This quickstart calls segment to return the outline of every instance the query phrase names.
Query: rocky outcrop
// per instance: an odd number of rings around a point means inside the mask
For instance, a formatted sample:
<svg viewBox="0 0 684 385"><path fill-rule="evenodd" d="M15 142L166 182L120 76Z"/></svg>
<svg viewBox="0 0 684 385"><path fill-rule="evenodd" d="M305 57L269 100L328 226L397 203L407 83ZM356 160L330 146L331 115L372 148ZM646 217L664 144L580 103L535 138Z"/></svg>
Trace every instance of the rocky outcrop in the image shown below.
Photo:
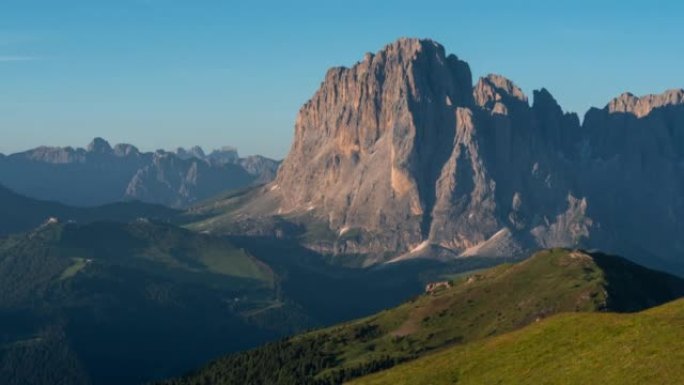
<svg viewBox="0 0 684 385"><path fill-rule="evenodd" d="M638 98L626 93L612 101L602 109L591 109L586 115L583 126L582 154L578 159L579 171L577 179L588 200L588 215L599 221L608 238L597 245L602 246L607 242L611 249L631 255L635 250L653 260L662 259L659 266L664 266L674 258L684 256L684 165L684 90L668 91L661 95L650 95Z"/></svg>
<svg viewBox="0 0 684 385"><path fill-rule="evenodd" d="M647 95L642 97L638 97L630 93L624 93L610 102L606 108L609 113L624 113L633 115L638 118L648 115L655 109L670 106L675 106L684 104L684 90L680 89L673 89L658 95Z"/></svg>
<svg viewBox="0 0 684 385"><path fill-rule="evenodd" d="M447 56L442 46L430 41L402 39L374 55L368 53L364 60L351 68L335 68L329 71L321 88L299 113L295 127L295 140L290 153L283 164L275 182L282 197L282 212L295 212L303 209L317 212L336 231L346 228L363 228L378 238L377 246L397 249L418 245L429 236L432 211L436 202L436 184L442 165L449 157L455 134L456 106L471 104L472 98L471 74L468 65L452 55Z"/></svg>
<svg viewBox="0 0 684 385"><path fill-rule="evenodd" d="M274 178L279 162L265 158L240 158L236 149L228 148L214 151L207 156L199 146L188 150L179 149L176 153L161 151L145 154L130 144L118 144L113 147L104 139L96 138L86 148L56 147L41 147L21 153L0 157L0 183L22 194L39 199L52 200L79 206L92 206L126 200L139 200L152 203L158 203L174 207L184 207L227 190L269 182Z"/></svg>
<svg viewBox="0 0 684 385"><path fill-rule="evenodd" d="M236 163L240 165L249 174L255 177L254 183L259 184L267 183L275 179L281 162L258 155L251 155L237 159Z"/></svg>
<svg viewBox="0 0 684 385"><path fill-rule="evenodd" d="M349 68L331 68L318 91L301 109L296 119L294 143L274 182L242 202L232 215L234 220L274 215L296 222L329 228L330 234L310 244L312 248L339 254L366 253L368 263L434 254L475 255L480 251L509 253L539 247L566 246L598 247L628 255L653 255L670 261L684 252L682 169L684 165L684 103L681 90L640 98L626 93L601 110L589 110L582 126L577 115L565 113L546 88L534 92L532 101L510 80L498 75L485 76L473 86L469 66L431 40L401 39ZM651 245L642 228L662 229L660 245Z"/></svg>
<svg viewBox="0 0 684 385"><path fill-rule="evenodd" d="M153 156L151 162L137 171L126 188L124 197L148 202L161 202L171 207L183 207L224 191L241 188L250 185L255 179L250 173L239 165L233 164L227 164L215 166L196 158L181 159L171 153L157 152Z"/></svg>
<svg viewBox="0 0 684 385"><path fill-rule="evenodd" d="M513 82L501 76L491 75L479 80L473 88L469 66L452 55L448 57L440 45L428 40L402 39L351 68L330 70L319 92L300 110L295 129L295 142L277 178L284 212L296 211L306 207L324 215L332 229L360 228L371 234L374 242L359 250L371 253L389 249L407 253L426 243L459 253L486 241L503 228L510 227L518 231L553 225L557 216L567 209L567 188L551 178L563 181L562 171L553 169L558 156L547 148L550 141L561 142L563 126L578 122L578 118L564 115L548 92L543 91L536 106L530 107L526 96Z"/></svg>
<svg viewBox="0 0 684 385"><path fill-rule="evenodd" d="M176 149L176 156L181 159L185 160L194 158L203 160L206 159L206 155L203 149L199 146L194 146L188 149L180 147Z"/></svg>
<svg viewBox="0 0 684 385"><path fill-rule="evenodd" d="M236 148L229 146L225 146L219 149L215 150L208 154L206 154L202 148L198 146L194 146L188 149L180 148L176 149L176 155L180 158L185 160L190 159L198 159L216 165L233 164L240 163L241 159ZM278 165L278 162L267 158L263 158L277 165Z"/></svg>

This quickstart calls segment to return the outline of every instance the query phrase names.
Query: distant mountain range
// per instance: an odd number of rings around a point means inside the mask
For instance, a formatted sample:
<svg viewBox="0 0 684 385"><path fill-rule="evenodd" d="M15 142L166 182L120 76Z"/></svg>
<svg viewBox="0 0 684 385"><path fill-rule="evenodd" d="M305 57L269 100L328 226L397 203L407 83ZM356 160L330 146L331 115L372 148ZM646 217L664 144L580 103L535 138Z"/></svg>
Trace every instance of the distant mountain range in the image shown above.
<svg viewBox="0 0 684 385"><path fill-rule="evenodd" d="M225 191L268 182L273 179L279 166L279 162L260 156L240 158L235 148L225 148L206 154L198 146L188 150L180 148L175 152L162 151L142 152L130 144L118 144L113 147L104 139L96 138L86 148L58 147L44 147L9 155L0 155L0 184L26 196L44 200L50 200L77 206L93 206L128 200L136 200L179 208L187 206Z"/></svg>
<svg viewBox="0 0 684 385"><path fill-rule="evenodd" d="M582 124L575 113L565 113L546 88L534 92L533 102L510 79L492 74L473 82L469 65L432 40L400 39L350 67L331 68L319 89L301 109L296 120L293 145L274 182L259 189L196 210L211 218L197 224L198 229L227 233L267 233L301 239L311 249L338 256L351 255L364 266L423 257L447 259L471 256L522 256L532 249L559 246L596 248L624 255L651 266L684 271L684 90L676 89L657 95L638 97L626 92L601 109L589 109Z"/></svg>
<svg viewBox="0 0 684 385"><path fill-rule="evenodd" d="M85 224L100 221L108 221L129 222L141 218L167 222L172 221L179 216L181 212L161 205L145 203L137 201L122 202L93 207L75 207L55 202L38 200L26 197L16 193L0 185L0 237L33 230L51 220L63 222L74 222Z"/></svg>

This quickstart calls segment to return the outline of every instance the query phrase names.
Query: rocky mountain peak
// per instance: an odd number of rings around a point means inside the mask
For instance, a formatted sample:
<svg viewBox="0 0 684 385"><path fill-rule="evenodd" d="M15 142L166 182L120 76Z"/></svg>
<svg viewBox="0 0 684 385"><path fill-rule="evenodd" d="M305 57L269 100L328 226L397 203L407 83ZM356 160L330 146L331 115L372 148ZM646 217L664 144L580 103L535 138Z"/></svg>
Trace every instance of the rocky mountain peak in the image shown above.
<svg viewBox="0 0 684 385"><path fill-rule="evenodd" d="M240 158L238 151L235 147L229 146L224 146L219 149L214 150L208 155L206 157L207 160L220 164L225 164L239 162Z"/></svg>
<svg viewBox="0 0 684 385"><path fill-rule="evenodd" d="M562 113L562 109L556 100L552 95L546 88L541 88L543 89L533 91L533 109L551 110Z"/></svg>
<svg viewBox="0 0 684 385"><path fill-rule="evenodd" d="M115 145L113 150L115 155L121 157L135 156L140 155L140 152L138 148L130 144L122 143L120 143Z"/></svg>
<svg viewBox="0 0 684 385"><path fill-rule="evenodd" d="M330 70L320 88L299 112L295 125L295 139L290 152L280 168L276 183L282 212L306 212L318 215L335 231L355 227L377 229L388 226L397 229L396 235L401 238L392 240L403 244L419 244L428 236L431 213L437 200L435 188L443 166L449 157L456 134L457 108L472 105L472 79L469 66L454 55L446 55L443 47L431 40L417 39L401 39L370 55L350 68L338 67ZM407 221L408 214L413 220Z"/></svg>
<svg viewBox="0 0 684 385"><path fill-rule="evenodd" d="M405 37L397 40L387 45L377 53L366 52L362 61L358 62L355 66L363 63L368 64L372 64L374 60L379 60L398 63L408 63L416 58L423 52L429 51L435 54L445 61L445 50L442 45L430 39L412 38ZM331 68L328 72L334 74L351 68L340 66Z"/></svg>
<svg viewBox="0 0 684 385"><path fill-rule="evenodd" d="M528 104L528 98L521 89L510 80L501 75L491 74L487 76L480 78L473 91L473 96L476 104L481 107L496 112L500 112L497 110L502 110L504 106L511 104Z"/></svg>
<svg viewBox="0 0 684 385"><path fill-rule="evenodd" d="M684 105L684 89L672 89L660 94L651 94L639 97L629 92L624 93L611 101L606 107L607 111L611 113L628 113L640 117L646 116L654 109L666 106L675 105Z"/></svg>
<svg viewBox="0 0 684 385"><path fill-rule="evenodd" d="M196 145L188 149L182 147L178 147L175 152L178 157L182 159L188 159L195 158L204 160L206 156L204 151L201 147Z"/></svg>
<svg viewBox="0 0 684 385"><path fill-rule="evenodd" d="M112 152L112 148L109 143L104 139L100 137L95 137L87 147L87 151L93 153L108 154Z"/></svg>
<svg viewBox="0 0 684 385"><path fill-rule="evenodd" d="M442 45L430 39L410 38L404 37L406 38L401 38L386 46L379 54L384 55L387 57L395 57L406 61L415 60L420 53L425 52L433 54L437 57L443 59L445 58L445 50Z"/></svg>
<svg viewBox="0 0 684 385"><path fill-rule="evenodd" d="M528 248L589 245L629 255L645 249L657 256L683 255L684 243L670 242L682 233L684 181L684 113L678 108L658 108L684 104L684 90L640 97L624 93L602 110L592 109L581 124L575 113L566 113L547 89L534 91L532 106L520 86L500 75L486 75L473 87L470 67L433 40L399 39L350 67L332 68L315 94L298 112L293 144L273 183L248 199L233 218L239 222L245 215L286 217L305 228L329 230L328 237L311 246L322 252L367 255L366 264L424 256L485 256L508 257ZM628 243L632 250L611 247ZM615 112L627 113L631 116L611 116Z"/></svg>

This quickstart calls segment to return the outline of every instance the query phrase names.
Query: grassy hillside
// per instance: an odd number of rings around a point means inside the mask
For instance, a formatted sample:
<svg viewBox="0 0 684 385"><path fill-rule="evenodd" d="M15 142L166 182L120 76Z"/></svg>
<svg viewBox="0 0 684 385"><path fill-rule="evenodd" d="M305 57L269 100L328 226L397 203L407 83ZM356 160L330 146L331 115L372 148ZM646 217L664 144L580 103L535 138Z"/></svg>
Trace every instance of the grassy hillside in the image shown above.
<svg viewBox="0 0 684 385"><path fill-rule="evenodd" d="M684 300L679 300L659 307L636 314L565 314L553 317L512 333L449 349L365 378L350 383L356 385L374 385L509 384L521 385L530 384L602 384L609 385L674 384L681 383L684 376L684 350L680 347L684 337Z"/></svg>
<svg viewBox="0 0 684 385"><path fill-rule="evenodd" d="M283 300L277 293L278 282L272 270L258 259L224 239L195 233L168 225L139 220L128 224L105 222L86 225L66 224L49 224L29 233L0 239L0 383L9 385L56 384L134 384L181 373L214 357L271 340L309 323L296 306Z"/></svg>
<svg viewBox="0 0 684 385"><path fill-rule="evenodd" d="M131 264L141 269L152 268L156 272L163 272L176 276L189 273L201 276L205 283L215 281L224 285L230 281L223 279L213 279L206 276L212 275L249 280L248 284L252 286L260 283L272 287L274 278L272 271L263 263L224 239L196 233L169 225L152 223L146 220L139 220L126 224L110 222L101 222L83 226L65 226L56 244L66 252L72 254L77 251L78 255L85 257L124 264Z"/></svg>
<svg viewBox="0 0 684 385"><path fill-rule="evenodd" d="M12 281L23 281L27 285L34 285L43 280L40 276L45 273L46 283L56 283L52 280L57 276L59 281L77 278L79 273L87 274L90 268L123 268L139 270L161 277L172 278L180 282L200 283L224 288L243 289L248 288L257 289L272 288L274 284L274 274L265 264L223 239L196 233L169 225L153 223L143 219L129 223L101 222L86 225L68 224L46 224L31 233L0 239L0 272L6 273L2 282L6 286ZM1 304L9 300L10 291L6 290L0 294ZM35 295L36 288L32 287L28 295Z"/></svg>
<svg viewBox="0 0 684 385"><path fill-rule="evenodd" d="M177 385L202 384L206 381L213 384L335 384L408 361L448 346L458 345L509 332L557 313L565 312L632 311L663 303L684 294L684 286L678 278L649 270L616 257L558 249L539 252L521 263L504 265L457 279L451 288L444 288L432 294L422 295L400 306L354 322L313 332L216 361L194 374L166 382Z"/></svg>

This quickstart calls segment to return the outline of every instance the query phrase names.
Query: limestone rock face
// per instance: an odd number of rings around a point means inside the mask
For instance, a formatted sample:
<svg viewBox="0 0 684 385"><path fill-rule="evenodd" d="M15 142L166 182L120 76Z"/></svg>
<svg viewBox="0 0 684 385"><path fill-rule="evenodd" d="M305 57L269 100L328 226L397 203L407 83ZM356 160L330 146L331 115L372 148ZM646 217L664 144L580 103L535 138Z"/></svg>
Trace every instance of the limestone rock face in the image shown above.
<svg viewBox="0 0 684 385"><path fill-rule="evenodd" d="M253 183L258 184L262 184L270 182L274 180L280 166L280 162L260 155L251 155L243 158L239 158L234 162L240 165L244 170L254 178Z"/></svg>
<svg viewBox="0 0 684 385"><path fill-rule="evenodd" d="M602 109L590 109L582 126L576 114L565 113L546 88L533 92L532 102L514 82L500 75L487 75L473 84L469 66L432 40L400 39L349 68L331 68L317 92L301 109L296 119L294 143L274 182L239 203L231 221L245 219L258 224L257 217L275 217L318 229L303 240L311 249L338 254L367 254L366 264L418 257L509 256L539 247L570 246L595 247L628 255L645 263L656 261L652 256L671 261L684 254L684 188L684 91L676 90L640 98L625 93Z"/></svg>
<svg viewBox="0 0 684 385"><path fill-rule="evenodd" d="M472 104L471 74L468 65L452 55L447 56L442 46L429 40L401 39L374 55L368 53L363 61L350 68L334 68L329 71L319 91L301 109L295 125L295 140L289 155L283 163L276 182L282 195L282 211L290 212L308 208L322 215L336 232L344 228L363 228L384 239L377 246L400 248L419 244L429 236L431 217L436 201L436 189L442 166L450 156L456 132L456 107Z"/></svg>
<svg viewBox="0 0 684 385"><path fill-rule="evenodd" d="M607 107L608 112L613 113L626 113L631 114L639 118L647 115L655 109L667 106L674 106L684 104L684 89L673 89L658 95L647 95L642 97L638 97L630 93L624 93L610 102Z"/></svg>
<svg viewBox="0 0 684 385"><path fill-rule="evenodd" d="M602 227L610 236L610 248L619 252L636 250L645 255L668 261L684 255L684 90L668 91L661 95L650 95L640 98L625 94L614 100L602 109L591 109L586 115L583 127L582 155L578 160L578 180L588 199L588 214L601 222Z"/></svg>
<svg viewBox="0 0 684 385"><path fill-rule="evenodd" d="M221 192L246 186L252 182L253 178L248 172L238 165L230 164L215 167L197 158L180 159L172 153L162 152L156 152L152 157L151 162L138 170L127 185L124 196L129 199L134 199L149 202L161 202L171 207L183 207L193 203L200 199L206 198Z"/></svg>
<svg viewBox="0 0 684 385"><path fill-rule="evenodd" d="M384 250L410 252L427 244L458 253L484 242L502 229L509 227L530 237L529 230L540 225L551 226L556 217L568 209L568 190L563 171L554 167L560 157L549 145L558 146L569 134L563 130L579 134L579 121L575 115L565 115L547 90L539 91L538 102L530 108L526 95L511 81L499 75L491 75L481 79L473 88L470 66L453 55L446 55L442 46L430 40L401 39L375 54L369 54L353 68L331 68L317 93L301 109L296 121L294 143L269 194L279 195L281 204L278 212L292 214L311 212L340 235L350 229L362 229L367 235L350 246L348 240L342 251L380 253Z"/></svg>

